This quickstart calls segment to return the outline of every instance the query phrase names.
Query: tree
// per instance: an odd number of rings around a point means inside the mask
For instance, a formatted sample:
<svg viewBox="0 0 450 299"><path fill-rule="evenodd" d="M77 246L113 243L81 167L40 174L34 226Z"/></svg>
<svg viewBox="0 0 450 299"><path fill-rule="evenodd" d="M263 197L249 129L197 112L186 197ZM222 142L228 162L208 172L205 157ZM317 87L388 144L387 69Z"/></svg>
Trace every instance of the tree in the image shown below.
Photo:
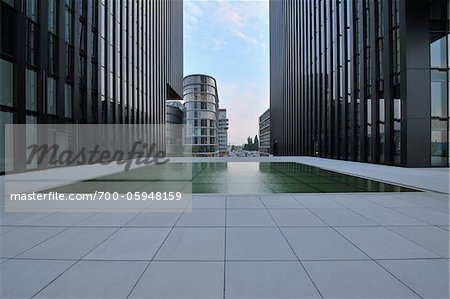
<svg viewBox="0 0 450 299"><path fill-rule="evenodd" d="M254 150L257 151L259 150L259 140L258 135L255 135L254 142Z"/></svg>

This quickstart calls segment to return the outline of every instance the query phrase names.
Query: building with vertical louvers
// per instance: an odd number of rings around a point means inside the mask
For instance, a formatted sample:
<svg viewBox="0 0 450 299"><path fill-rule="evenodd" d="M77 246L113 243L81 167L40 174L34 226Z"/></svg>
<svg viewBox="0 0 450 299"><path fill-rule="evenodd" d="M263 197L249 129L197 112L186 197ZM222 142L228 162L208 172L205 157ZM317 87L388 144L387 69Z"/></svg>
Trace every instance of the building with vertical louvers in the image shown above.
<svg viewBox="0 0 450 299"><path fill-rule="evenodd" d="M165 115L166 99L181 99L183 86L183 1L163 0L146 1L136 0L0 0L0 124L50 124L54 123L77 124L165 124ZM0 172L5 172L4 161L0 167ZM5 137L3 131L0 138L4 143Z"/></svg>
<svg viewBox="0 0 450 299"><path fill-rule="evenodd" d="M307 155L346 160L412 167L443 166L449 165L449 16L449 0L331 0L280 0L270 1L271 135L274 155Z"/></svg>

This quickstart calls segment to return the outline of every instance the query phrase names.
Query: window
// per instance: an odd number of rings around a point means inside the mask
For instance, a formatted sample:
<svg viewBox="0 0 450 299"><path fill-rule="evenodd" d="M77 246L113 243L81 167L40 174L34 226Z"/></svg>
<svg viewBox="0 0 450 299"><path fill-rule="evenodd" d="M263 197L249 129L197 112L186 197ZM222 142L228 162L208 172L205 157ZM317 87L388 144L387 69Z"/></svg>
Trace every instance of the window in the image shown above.
<svg viewBox="0 0 450 299"><path fill-rule="evenodd" d="M57 2L56 0L48 0L48 11L49 9L48 16L48 30L54 34L56 34L57 22L58 11Z"/></svg>
<svg viewBox="0 0 450 299"><path fill-rule="evenodd" d="M72 86L68 84L65 84L64 92L65 106L65 117L71 118L72 116L73 103L72 96Z"/></svg>
<svg viewBox="0 0 450 299"><path fill-rule="evenodd" d="M38 11L37 6L37 0L26 0L26 13L27 17L35 22L37 22L38 19L37 16Z"/></svg>
<svg viewBox="0 0 450 299"><path fill-rule="evenodd" d="M48 36L48 70L49 74L56 75L57 75L57 59L58 45L58 41L56 37L53 34L49 33Z"/></svg>
<svg viewBox="0 0 450 299"><path fill-rule="evenodd" d="M26 109L29 110L33 111L37 111L37 74L34 70L27 69L26 72Z"/></svg>
<svg viewBox="0 0 450 299"><path fill-rule="evenodd" d="M448 102L448 93L447 95L448 90L447 83L448 85L447 76L447 72L444 71L432 70L431 77L431 109L432 117L443 118L447 118L448 106L447 108Z"/></svg>
<svg viewBox="0 0 450 299"><path fill-rule="evenodd" d="M73 43L73 13L72 0L66 0L65 22L65 39L66 43L71 44Z"/></svg>
<svg viewBox="0 0 450 299"><path fill-rule="evenodd" d="M378 121L379 127L378 126L379 133L378 131L379 137L378 143L379 147L379 162L381 163L385 163L385 137L386 139L385 132L385 100L383 99L379 99L379 123Z"/></svg>
<svg viewBox="0 0 450 299"><path fill-rule="evenodd" d="M401 163L401 99L394 99L394 108L393 119L394 141L394 164L396 165L400 165Z"/></svg>
<svg viewBox="0 0 450 299"><path fill-rule="evenodd" d="M430 49L431 63L431 67L434 68L447 68L447 37L445 36L431 43Z"/></svg>
<svg viewBox="0 0 450 299"><path fill-rule="evenodd" d="M0 12L0 52L10 56L14 56L14 44L15 22L15 13L13 9L2 2L0 2L0 7L1 5Z"/></svg>
<svg viewBox="0 0 450 299"><path fill-rule="evenodd" d="M0 104L2 105L9 106L13 106L13 64L5 60L1 59L0 60L0 91L1 89L0 96Z"/></svg>
<svg viewBox="0 0 450 299"><path fill-rule="evenodd" d="M4 142L7 140L13 140L12 130L6 130L4 124L13 124L13 114L8 112L0 111L0 172L9 171L13 171L14 151L14 142Z"/></svg>
<svg viewBox="0 0 450 299"><path fill-rule="evenodd" d="M52 78L48 77L50 78L47 78L47 113L52 114L56 114L56 80Z"/></svg>
<svg viewBox="0 0 450 299"><path fill-rule="evenodd" d="M27 37L26 41L27 55L27 62L31 65L37 66L37 28L36 24L29 20L28 19L27 26Z"/></svg>
<svg viewBox="0 0 450 299"><path fill-rule="evenodd" d="M37 128L36 123L37 125L37 118L34 116L27 115L26 118L26 122L27 126L26 131L26 139L27 157L31 157L30 156L32 149L30 146L34 144L37 144L37 134L38 136ZM29 163L26 164L26 168L29 169L33 169L37 168L38 164L37 163L37 156L34 156L33 160Z"/></svg>
<svg viewBox="0 0 450 299"><path fill-rule="evenodd" d="M66 77L66 81L72 82L73 78L73 47L67 44L66 45L66 57L65 55L66 61L65 67Z"/></svg>

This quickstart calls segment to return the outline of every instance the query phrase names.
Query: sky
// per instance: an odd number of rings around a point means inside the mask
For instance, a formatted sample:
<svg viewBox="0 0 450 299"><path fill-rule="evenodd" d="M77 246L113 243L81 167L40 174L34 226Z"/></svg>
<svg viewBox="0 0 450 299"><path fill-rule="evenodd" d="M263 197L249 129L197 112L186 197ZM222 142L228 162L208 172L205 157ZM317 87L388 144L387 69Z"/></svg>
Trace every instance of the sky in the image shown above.
<svg viewBox="0 0 450 299"><path fill-rule="evenodd" d="M226 108L229 121L229 142L236 145L245 144L248 136L253 137L258 134L259 117L269 106L269 0L184 0L184 75L195 74L206 74L214 77L217 81L219 97L219 108Z"/></svg>

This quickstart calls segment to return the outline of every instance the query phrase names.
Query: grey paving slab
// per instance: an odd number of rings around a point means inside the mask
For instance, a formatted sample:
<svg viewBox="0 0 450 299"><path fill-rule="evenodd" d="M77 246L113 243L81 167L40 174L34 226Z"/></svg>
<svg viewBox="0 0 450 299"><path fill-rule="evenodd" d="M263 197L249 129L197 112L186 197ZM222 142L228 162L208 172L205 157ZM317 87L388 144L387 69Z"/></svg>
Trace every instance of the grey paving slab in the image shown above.
<svg viewBox="0 0 450 299"><path fill-rule="evenodd" d="M195 195L192 199L192 208L225 208L225 196L199 196Z"/></svg>
<svg viewBox="0 0 450 299"><path fill-rule="evenodd" d="M154 212L147 211L149 212L143 212L138 215L129 221L125 226L128 227L173 227L180 216L182 212L160 212L152 211Z"/></svg>
<svg viewBox="0 0 450 299"><path fill-rule="evenodd" d="M441 228L445 230L449 231L449 226L444 226L446 225L442 226L438 226Z"/></svg>
<svg viewBox="0 0 450 299"><path fill-rule="evenodd" d="M225 226L225 209L217 209L195 208L191 209L193 210L185 211L181 216L176 225L179 226Z"/></svg>
<svg viewBox="0 0 450 299"><path fill-rule="evenodd" d="M47 216L51 214L48 213L44 213L24 212L23 213L17 212L7 212L1 211L0 214L0 225L25 225L42 218Z"/></svg>
<svg viewBox="0 0 450 299"><path fill-rule="evenodd" d="M276 228L227 228L226 236L227 240L226 245L226 259L231 260L296 260L295 256L288 244L285 240L280 231Z"/></svg>
<svg viewBox="0 0 450 299"><path fill-rule="evenodd" d="M280 226L327 226L327 224L325 223L312 213L305 209L270 209L269 212L272 216L277 224Z"/></svg>
<svg viewBox="0 0 450 299"><path fill-rule="evenodd" d="M85 257L85 259L104 260L151 260L171 229L167 228L121 228L109 238Z"/></svg>
<svg viewBox="0 0 450 299"><path fill-rule="evenodd" d="M398 197L399 196L393 195L384 194L380 195L372 195L362 196L366 199L372 202L388 208L395 208L414 207L420 207L418 204L414 203Z"/></svg>
<svg viewBox="0 0 450 299"><path fill-rule="evenodd" d="M434 226L415 226L407 227L403 226L401 227L392 227L388 228L410 240L424 247L433 252L441 257L449 258L449 233L446 231Z"/></svg>
<svg viewBox="0 0 450 299"><path fill-rule="evenodd" d="M359 248L371 257L375 259L415 258L437 258L439 256L399 235L383 227L338 227L337 230Z"/></svg>
<svg viewBox="0 0 450 299"><path fill-rule="evenodd" d="M295 196L296 200L303 206L307 208L342 208L342 205L341 205L336 202L332 200L332 196L330 195L320 195L310 196L299 195Z"/></svg>
<svg viewBox="0 0 450 299"><path fill-rule="evenodd" d="M12 259L0 265L0 298L30 298L62 273L72 265L75 261L54 261L32 260L12 260Z"/></svg>
<svg viewBox="0 0 450 299"><path fill-rule="evenodd" d="M347 196L337 195L332 197L334 202L348 208L354 209L352 208L378 208L381 206L377 204L359 196L358 197L352 196Z"/></svg>
<svg viewBox="0 0 450 299"><path fill-rule="evenodd" d="M288 242L301 260L347 260L368 259L367 255L366 255L331 228L325 227L317 227L311 228L304 227L300 228L281 228Z"/></svg>
<svg viewBox="0 0 450 299"><path fill-rule="evenodd" d="M34 247L18 256L22 258L63 259L79 259L93 249L112 234L116 230L113 228L71 228L66 230L52 238Z"/></svg>
<svg viewBox="0 0 450 299"><path fill-rule="evenodd" d="M299 262L280 262L273 261L269 262L226 262L225 298L320 298L319 294Z"/></svg>
<svg viewBox="0 0 450 299"><path fill-rule="evenodd" d="M446 213L429 208L423 207L417 208L396 208L397 211L420 220L421 221L429 224L436 225L449 225L449 216L448 212Z"/></svg>
<svg viewBox="0 0 450 299"><path fill-rule="evenodd" d="M417 204L421 206L439 210L444 213L448 213L449 209L449 195L442 195L438 196L434 193L421 193L419 194L405 194L400 196L405 200Z"/></svg>
<svg viewBox="0 0 450 299"><path fill-rule="evenodd" d="M276 226L276 225L269 213L264 209L229 209L226 216L227 220L227 226Z"/></svg>
<svg viewBox="0 0 450 299"><path fill-rule="evenodd" d="M407 285L417 293L424 298L440 298L445 299L449 298L449 261L444 259L434 260L436 259L430 259L426 260L387 260L379 261L381 265Z"/></svg>
<svg viewBox="0 0 450 299"><path fill-rule="evenodd" d="M93 216L86 219L76 225L77 226L91 226L104 227L104 226L108 227L112 226L115 227L119 227L124 225L139 213L135 212L101 212L103 213L98 213Z"/></svg>
<svg viewBox="0 0 450 299"><path fill-rule="evenodd" d="M169 261L176 260L224 260L225 236L225 228L193 228L175 227L172 231L157 254L154 260L165 260Z"/></svg>
<svg viewBox="0 0 450 299"><path fill-rule="evenodd" d="M227 196L227 200L226 204L227 208L264 208L264 206L258 196Z"/></svg>
<svg viewBox="0 0 450 299"><path fill-rule="evenodd" d="M383 226L406 225L426 225L427 223L408 216L400 213L392 209L378 206L378 207L363 208L357 207L351 209L363 216ZM405 208L401 208L402 210Z"/></svg>
<svg viewBox="0 0 450 299"><path fill-rule="evenodd" d="M262 196L261 199L266 207L267 208L289 208L287 209L293 208L291 209L298 208L303 208L303 206L296 201L293 197L289 196Z"/></svg>
<svg viewBox="0 0 450 299"><path fill-rule="evenodd" d="M15 256L32 247L48 239L62 231L65 228L57 227L19 227L7 232L1 236L0 249L0 257L6 257L10 258Z"/></svg>
<svg viewBox="0 0 450 299"><path fill-rule="evenodd" d="M93 216L96 213L83 213L63 212L56 212L58 213L51 214L45 217L36 220L30 223L31 225L38 226L72 226L77 224L88 218Z"/></svg>
<svg viewBox="0 0 450 299"><path fill-rule="evenodd" d="M418 296L373 261L317 261L315 262L304 262L305 267L312 279L315 283L324 298L417 298Z"/></svg>
<svg viewBox="0 0 450 299"><path fill-rule="evenodd" d="M147 269L131 294L129 298L223 298L223 288L224 266L224 262L163 262L153 261Z"/></svg>
<svg viewBox="0 0 450 299"><path fill-rule="evenodd" d="M147 265L147 262L127 261L110 261L106 262L100 261L80 261L48 286L35 297L40 298L125 298L130 292Z"/></svg>
<svg viewBox="0 0 450 299"><path fill-rule="evenodd" d="M347 208L317 208L309 209L312 213L316 215L322 220L331 226L377 226L380 225L371 220Z"/></svg>

